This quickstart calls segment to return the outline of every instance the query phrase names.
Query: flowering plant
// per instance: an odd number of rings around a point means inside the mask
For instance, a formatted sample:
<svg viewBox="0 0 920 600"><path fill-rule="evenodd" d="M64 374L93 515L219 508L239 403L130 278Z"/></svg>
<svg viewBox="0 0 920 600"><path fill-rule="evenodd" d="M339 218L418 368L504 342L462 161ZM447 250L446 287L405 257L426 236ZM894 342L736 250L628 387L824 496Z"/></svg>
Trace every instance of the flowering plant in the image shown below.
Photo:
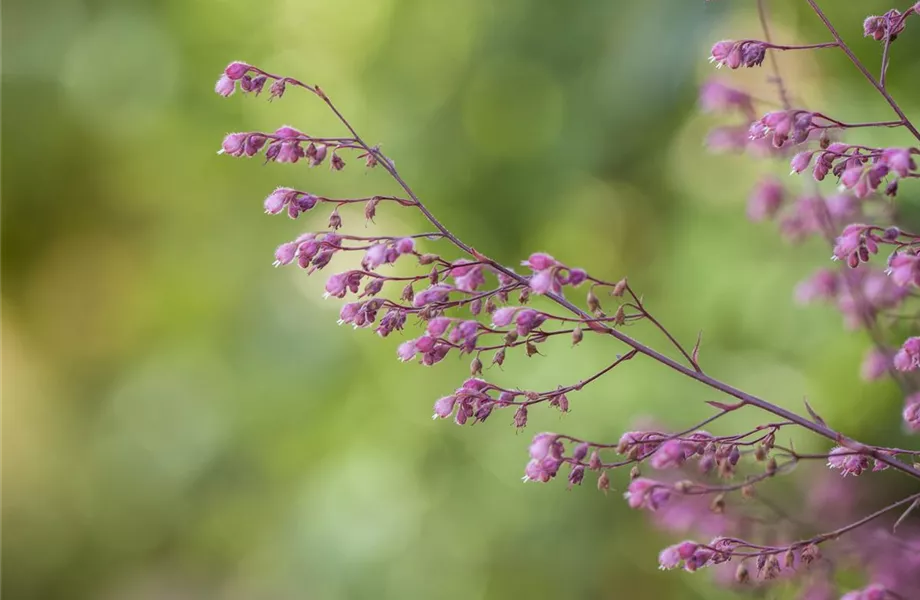
<svg viewBox="0 0 920 600"><path fill-rule="evenodd" d="M386 172L402 190L401 194L334 199L287 187L276 188L264 201L265 213L297 217L325 206L332 208L325 231L306 233L277 247L274 265L296 264L310 275L329 266L338 254L361 252L360 267L330 275L325 284L326 297L354 297L340 309L340 321L385 337L417 320L424 330L397 347L398 360L432 366L452 354L471 355L470 378L434 403L434 418L472 424L504 412L517 428L526 427L529 413L543 403L568 413L571 395L638 357L648 358L727 397L710 403L713 414L676 432L653 428L623 433L619 440L589 440L562 433L537 433L530 444L524 481L548 482L563 474L571 488L592 474L600 491L611 489L610 472L620 467L630 468L626 497L629 507L646 510L663 526L691 520L700 534L715 536L708 541L682 541L660 551L659 564L662 569L714 567L730 586L766 586L777 580L795 579L805 598L835 598L834 572L854 558L866 569L867 585L842 596L850 600L920 598L920 537L908 519L920 503L920 450L871 445L852 438L827 423L806 401L801 414L727 384L703 369L700 336L690 348L664 327L626 278L607 282L544 252L535 252L522 262L522 272L496 261L457 238L423 203L381 149L366 142L320 87L236 61L226 68L215 88L222 97L241 92L280 98L292 87L314 94L331 110L345 129L342 136L315 136L286 125L272 132L253 131L227 134L220 152L235 157L264 155L266 162L324 164L339 172L353 159ZM841 141L846 131L876 127L903 129L908 143L920 143L920 133L885 87L892 46L920 5L866 18L863 33L881 43L881 72L877 79L844 41L815 0L805 0L832 40L799 46L772 43L763 0L757 0L763 38L718 42L712 48L710 61L731 68L771 66L780 108L759 117L762 101L716 80L705 83L699 97L704 110L741 115L741 123L714 129L707 141L713 150L749 151L762 158L789 160L793 173L812 172L812 192L788 202L786 188L772 177L758 182L750 198L747 213L752 220L777 219L784 235L793 240L823 235L833 247L837 268L825 268L797 287L800 301L834 301L850 327L867 330L872 343L861 371L866 379L893 377L904 391L903 425L907 431L920 432L920 393L912 373L920 368L920 336L890 344L886 323L908 302L920 281L920 236L897 227L897 211L883 197L895 197L901 182L919 178L917 146L878 148ZM810 514L808 524L772 505L758 491L758 484L789 472L804 461L821 461L836 478L884 470L899 471L915 488L900 499L866 514ZM793 105L772 53L820 49L841 50L893 110L895 120L851 123ZM586 335L605 337L625 348L605 368L587 378L546 390L500 387L483 377L484 361L500 366L514 355L536 355L547 339L565 336L578 345ZM343 234L343 211L360 204L369 223L383 206L420 211L433 230L404 236ZM751 430L717 436L702 429L742 408L762 411L766 421ZM803 453L777 439L781 431L802 428L828 441L825 453ZM624 326L641 321L656 327L674 349L674 358L625 333ZM765 523L735 497L759 500L777 513ZM893 247L884 269L870 265L882 246ZM826 198L817 184L834 177L841 191ZM413 275L393 275L389 266L411 262ZM445 257L437 244L450 246L461 258ZM895 526L878 526L889 517ZM771 527L777 520L791 527Z"/></svg>

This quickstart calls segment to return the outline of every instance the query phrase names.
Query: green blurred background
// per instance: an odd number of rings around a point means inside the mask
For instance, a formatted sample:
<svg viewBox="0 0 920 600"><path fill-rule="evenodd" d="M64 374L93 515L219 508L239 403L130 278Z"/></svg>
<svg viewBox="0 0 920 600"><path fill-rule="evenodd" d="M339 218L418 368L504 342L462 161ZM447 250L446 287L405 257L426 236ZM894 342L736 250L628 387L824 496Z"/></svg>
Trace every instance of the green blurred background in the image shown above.
<svg viewBox="0 0 920 600"><path fill-rule="evenodd" d="M276 244L325 225L321 214L295 220L262 215L261 200L276 185L288 185L331 196L395 192L382 171L366 172L355 160L341 173L216 156L224 132L292 125L317 133L340 134L316 98L292 90L280 101L213 94L213 84L228 61L241 60L322 85L368 141L379 141L430 207L469 243L510 264L540 249L610 280L628 275L654 312L689 344L704 329L703 360L709 371L749 391L796 408L804 395L838 427L871 440L898 434L900 399L891 384L860 384L857 367L867 343L861 334L845 333L834 310L793 306L793 284L826 261L828 250L820 242L792 248L779 240L774 227L744 220L744 199L758 174L787 167L704 153L701 139L719 119L697 114L695 87L715 71L706 61L713 40L760 36L752 2L646 1L224 0L7 0L3 5L2 189L3 463L3 591L9 599L298 598L718 598L707 574L658 573L656 552L681 534L657 532L622 502L625 472L613 478L613 493L520 483L531 434L548 429L610 441L647 413L677 428L705 416L709 391L640 359L572 397L572 413L533 410L528 430L516 435L507 412L467 429L429 419L431 403L465 378L468 361L453 359L429 369L395 361L397 340L335 326L339 302L320 298L324 278L270 266ZM846 120L889 119L887 109L839 52L779 57L798 100ZM487 378L536 390L572 382L607 364L619 347L588 342L573 351L562 341L530 360L516 354ZM920 114L920 100L909 82L920 79L920 36L905 34L896 46L890 86L910 114ZM775 36L792 42L824 41L828 36L798 2L777 2ZM860 39L862 17L890 6L875 2L825 4L845 35L872 62L878 47ZM381 206L375 231L410 232L423 226L407 212ZM769 96L765 70L721 74ZM346 231L364 231L360 209L344 212ZM897 142L896 132L864 133L867 143ZM916 202L918 186L902 186L902 203ZM726 430L758 418L746 413L721 426ZM631 332L660 344L651 332L638 326Z"/></svg>

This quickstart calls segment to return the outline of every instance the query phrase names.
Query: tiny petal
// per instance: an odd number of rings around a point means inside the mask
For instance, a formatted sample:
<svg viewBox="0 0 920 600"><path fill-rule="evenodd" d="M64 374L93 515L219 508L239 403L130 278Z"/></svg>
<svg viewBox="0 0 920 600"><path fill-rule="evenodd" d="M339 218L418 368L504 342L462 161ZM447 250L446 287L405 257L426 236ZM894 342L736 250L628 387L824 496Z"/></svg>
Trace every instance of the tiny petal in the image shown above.
<svg viewBox="0 0 920 600"><path fill-rule="evenodd" d="M426 329L426 333L430 336L436 338L441 337L446 331L452 322L450 318L446 317L438 317L430 320Z"/></svg>
<svg viewBox="0 0 920 600"><path fill-rule="evenodd" d="M412 254L415 250L415 243L414 239L410 238L402 238L396 241L395 247L397 251L400 255L405 254Z"/></svg>
<svg viewBox="0 0 920 600"><path fill-rule="evenodd" d="M532 253L527 261L522 262L522 266L527 266L536 271L540 271L548 269L557 265L557 261L551 256L545 253Z"/></svg>
<svg viewBox="0 0 920 600"><path fill-rule="evenodd" d="M920 432L920 395L916 394L908 397L902 415L906 425L912 432Z"/></svg>
<svg viewBox="0 0 920 600"><path fill-rule="evenodd" d="M433 418L440 418L442 419L450 417L453 412L456 401L456 396L449 396L443 397L436 401L434 405L434 413Z"/></svg>
<svg viewBox="0 0 920 600"><path fill-rule="evenodd" d="M509 325L513 319L515 314L519 309L519 307L503 307L496 310L492 313L492 327L505 327Z"/></svg>
<svg viewBox="0 0 920 600"><path fill-rule="evenodd" d="M288 203L295 192L293 189L289 188L279 187L272 192L265 200L264 205L265 212L268 214L276 214L282 211L286 203Z"/></svg>
<svg viewBox="0 0 920 600"><path fill-rule="evenodd" d="M400 361L405 362L411 360L416 354L416 348L414 340L410 340L401 344L398 348L397 353Z"/></svg>
<svg viewBox="0 0 920 600"><path fill-rule="evenodd" d="M275 257L274 266L286 265L293 261L298 245L296 242L291 242L280 245L275 252Z"/></svg>
<svg viewBox="0 0 920 600"><path fill-rule="evenodd" d="M844 447L838 446L831 450L828 456L828 467L839 470L843 476L852 475L857 476L869 468L869 461L867 457L856 453Z"/></svg>
<svg viewBox="0 0 920 600"><path fill-rule="evenodd" d="M231 78L224 74L218 80L215 85L215 92L222 96L227 97L234 93L236 86L235 82Z"/></svg>
<svg viewBox="0 0 920 600"><path fill-rule="evenodd" d="M243 153L247 135L246 133L231 133L226 135L222 143L222 150L218 153L222 153L234 156L241 156Z"/></svg>
<svg viewBox="0 0 920 600"><path fill-rule="evenodd" d="M779 211L784 199L784 189L782 184L775 178L769 177L763 179L757 184L749 197L747 214L749 219L756 222L771 218Z"/></svg>
<svg viewBox="0 0 920 600"><path fill-rule="evenodd" d="M548 456L557 439L557 435L552 433L542 433L535 435L530 446L529 451L532 458L541 461Z"/></svg>
<svg viewBox="0 0 920 600"><path fill-rule="evenodd" d="M545 270L537 271L531 278L529 282L530 289L536 294L542 295L552 291L554 275L552 269L547 269Z"/></svg>
<svg viewBox="0 0 920 600"><path fill-rule="evenodd" d="M570 270L566 283L568 285L575 287L579 286L587 280L587 274L585 270L579 268L575 268Z"/></svg>
<svg viewBox="0 0 920 600"><path fill-rule="evenodd" d="M891 360L886 353L876 348L872 348L866 355L861 366L861 377L866 381L874 381L880 379L885 376L887 370L891 364Z"/></svg>

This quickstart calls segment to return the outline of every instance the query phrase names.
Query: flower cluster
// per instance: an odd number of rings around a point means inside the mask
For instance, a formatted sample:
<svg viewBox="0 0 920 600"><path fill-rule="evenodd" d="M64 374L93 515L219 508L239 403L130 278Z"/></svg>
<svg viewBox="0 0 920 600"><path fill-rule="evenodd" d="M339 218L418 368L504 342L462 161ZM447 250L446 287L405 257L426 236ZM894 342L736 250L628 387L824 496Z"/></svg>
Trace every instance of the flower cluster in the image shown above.
<svg viewBox="0 0 920 600"><path fill-rule="evenodd" d="M906 18L913 14L920 14L920 1L902 13L896 9L892 9L880 16L870 16L865 19L863 25L863 32L865 37L871 37L877 41L885 41L888 43L895 41L899 34L903 33Z"/></svg>
<svg viewBox="0 0 920 600"><path fill-rule="evenodd" d="M842 187L851 191L857 198L862 199L879 190L885 182L884 193L889 196L896 196L900 179L917 177L917 163L913 156L920 153L917 148L871 148L849 145L842 142L833 142L822 150L806 150L795 155L791 161L792 173L800 173L808 169L814 158L813 176L816 181L823 181L829 173L837 177Z"/></svg>
<svg viewBox="0 0 920 600"><path fill-rule="evenodd" d="M646 511L654 523L669 530L695 530L711 542L682 541L660 551L659 567L694 572L709 566L733 585L802 577L805 594L829 593L838 561L823 556L854 552L844 543L830 544L897 510L909 512L920 504L917 492L865 516L847 515L848 523L832 529L819 514L810 519L826 533L796 537L795 521L768 500L764 484L809 462L839 480L886 469L920 480L920 450L868 445L837 431L806 402L800 414L715 379L700 363L702 337L689 349L655 316L625 278L608 282L542 252L532 252L519 272L466 245L434 216L377 146L364 141L321 88L238 61L225 68L214 89L220 95L269 93L269 99L282 98L289 87L305 90L329 107L346 132L343 136L313 135L292 127L227 134L219 154L240 158L263 154L266 161L343 169L351 156L391 177L401 190L400 195L333 198L280 186L263 199L263 212L296 218L330 206L326 230L303 234L275 249L275 266L296 263L309 276L353 252L351 267L327 277L324 296L345 299L338 322L386 336L404 334L395 351L400 361L432 366L451 356L470 356L470 377L434 403L433 418L463 425L484 422L501 409L516 429L527 427L528 413L543 404L568 414L571 397L640 354L730 399L707 401L715 413L678 433L647 426L623 433L618 441L589 440L562 433L539 433L531 439L523 480L545 483L565 477L570 488L582 484L588 474L603 493L611 490L611 475L619 468L629 469L624 495L627 506ZM714 150L744 150L759 157L790 157L793 174L811 170L813 190L793 194L776 177L763 177L748 198L747 216L756 221L776 219L784 237L796 241L812 236L832 240L837 269L825 268L797 287L796 294L801 302L823 300L836 304L850 327L868 329L874 344L863 363L862 377L872 381L893 373L905 391L904 430L920 432L920 394L905 377L920 367L920 336L888 343L881 325L909 303L913 288L920 285L920 238L888 222L894 213L876 198L880 192L894 197L901 182L919 178L916 146L876 148L838 141L850 130L876 126L905 128L920 141L920 134L883 86L889 45L904 29L905 18L918 12L919 5L865 20L864 33L885 43L881 79L868 78L896 111L899 121L848 124L817 111L791 107L779 71L774 73L782 109L758 113L760 100L718 81L706 83L700 93L703 110L734 115L743 121L716 129L707 141ZM484 368L500 368L511 356L542 357L546 342L562 337L577 346L587 334L622 346L602 370L544 392L496 385L483 374ZM713 46L710 61L730 69L761 67L773 52L843 48L864 74L869 73L840 38L814 0L806 0L835 41L803 45L774 45L765 27L764 40L721 41ZM369 227L382 207L416 211L434 228L429 232L382 236L346 234L343 217L356 204ZM886 562L903 570L885 572L866 559L872 583L843 597L849 599L904 598L913 591L914 562L891 559ZM769 420L748 431L715 434L714 423L742 408L759 409ZM808 431L835 445L826 452L806 453L778 442L779 433L794 428ZM667 354L632 337L628 325L638 322L657 330L670 345ZM825 198L817 184L833 174L842 189ZM893 247L885 269L867 266L885 245Z"/></svg>
<svg viewBox="0 0 920 600"><path fill-rule="evenodd" d="M765 59L767 44L753 40L734 41L729 39L715 43L711 51L710 62L715 63L717 67L727 66L731 69L737 69L741 67L753 67L760 66Z"/></svg>

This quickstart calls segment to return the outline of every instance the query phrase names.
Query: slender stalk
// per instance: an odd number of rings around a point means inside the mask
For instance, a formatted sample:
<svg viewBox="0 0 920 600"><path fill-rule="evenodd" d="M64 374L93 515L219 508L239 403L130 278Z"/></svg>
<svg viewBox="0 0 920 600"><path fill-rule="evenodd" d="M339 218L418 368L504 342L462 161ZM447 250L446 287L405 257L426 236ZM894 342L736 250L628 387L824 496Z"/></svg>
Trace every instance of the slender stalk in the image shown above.
<svg viewBox="0 0 920 600"><path fill-rule="evenodd" d="M884 44L880 70L879 83L882 88L886 88L886 79L889 62L889 56L891 41L890 25L886 24L887 29Z"/></svg>
<svg viewBox="0 0 920 600"><path fill-rule="evenodd" d="M827 533L817 536L810 541L814 543L819 543L828 540L834 539L844 534L882 516L898 507L914 502L920 498L920 492L902 499L872 513L863 518L848 525Z"/></svg>
<svg viewBox="0 0 920 600"><path fill-rule="evenodd" d="M787 111L791 107L790 103L785 85L780 73L777 60L774 54L770 53L769 59L774 75L774 81L777 85L778 91L782 105ZM758 15L765 39L768 43L772 42L766 11L764 0L757 0Z"/></svg>

